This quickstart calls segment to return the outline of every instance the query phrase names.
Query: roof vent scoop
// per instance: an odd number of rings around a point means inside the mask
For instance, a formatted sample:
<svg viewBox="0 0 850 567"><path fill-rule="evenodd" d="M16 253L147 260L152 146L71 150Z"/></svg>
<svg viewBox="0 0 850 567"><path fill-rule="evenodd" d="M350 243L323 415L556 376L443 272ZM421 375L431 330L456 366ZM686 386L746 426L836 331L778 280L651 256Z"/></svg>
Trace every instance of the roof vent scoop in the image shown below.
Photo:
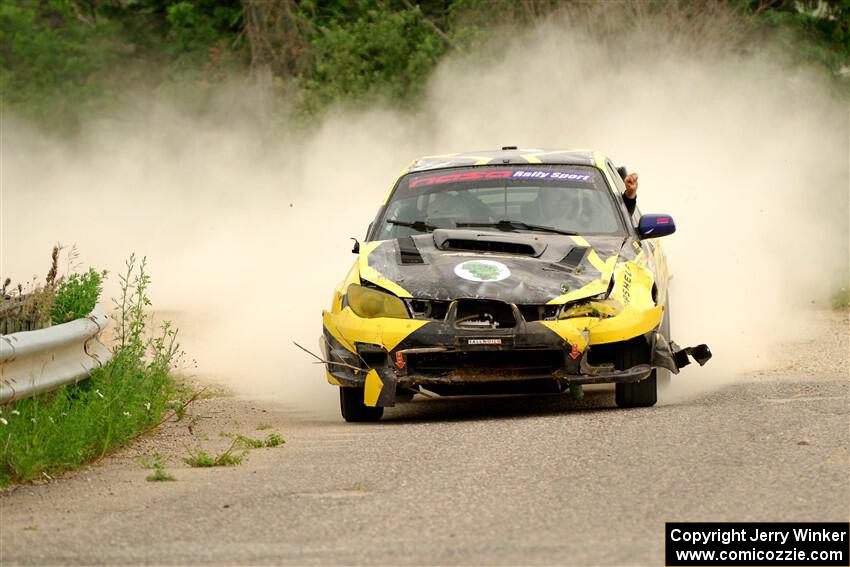
<svg viewBox="0 0 850 567"><path fill-rule="evenodd" d="M516 146L504 146L500 149L505 150L516 150L519 148Z"/></svg>

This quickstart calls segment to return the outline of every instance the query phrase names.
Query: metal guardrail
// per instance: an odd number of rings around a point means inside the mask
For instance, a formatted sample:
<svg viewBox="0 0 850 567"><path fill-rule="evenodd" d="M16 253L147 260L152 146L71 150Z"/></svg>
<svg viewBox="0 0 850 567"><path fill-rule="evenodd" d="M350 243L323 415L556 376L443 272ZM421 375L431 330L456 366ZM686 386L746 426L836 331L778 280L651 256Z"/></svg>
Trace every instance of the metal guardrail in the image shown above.
<svg viewBox="0 0 850 567"><path fill-rule="evenodd" d="M0 336L0 404L28 397L88 378L93 370L103 366L111 359L112 353L99 339L99 334L106 328L109 318L100 306L96 306L88 317L40 330L20 332Z"/></svg>

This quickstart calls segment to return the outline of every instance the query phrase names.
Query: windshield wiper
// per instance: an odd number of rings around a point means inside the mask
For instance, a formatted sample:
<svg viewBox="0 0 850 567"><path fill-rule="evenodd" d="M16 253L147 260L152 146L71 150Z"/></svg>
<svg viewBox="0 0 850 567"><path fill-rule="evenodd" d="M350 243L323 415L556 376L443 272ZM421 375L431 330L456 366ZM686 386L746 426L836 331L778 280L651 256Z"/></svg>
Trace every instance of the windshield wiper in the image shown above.
<svg viewBox="0 0 850 567"><path fill-rule="evenodd" d="M388 219L386 222L393 225L407 227L412 228L419 232L430 232L439 228L436 226L421 220L411 221L405 221L392 219Z"/></svg>
<svg viewBox="0 0 850 567"><path fill-rule="evenodd" d="M510 231L520 229L553 233L572 236L579 235L577 233L552 227L526 223L521 221L509 220L501 220L494 222L459 222L455 224L459 228L469 227L472 228L481 227L479 228L490 227L505 231Z"/></svg>

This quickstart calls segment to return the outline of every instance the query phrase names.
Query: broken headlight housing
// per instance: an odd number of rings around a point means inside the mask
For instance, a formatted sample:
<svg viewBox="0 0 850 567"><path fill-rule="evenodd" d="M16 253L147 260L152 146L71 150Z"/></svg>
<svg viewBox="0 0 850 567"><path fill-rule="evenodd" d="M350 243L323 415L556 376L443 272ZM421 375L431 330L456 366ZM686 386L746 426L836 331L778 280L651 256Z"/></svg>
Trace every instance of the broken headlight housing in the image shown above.
<svg viewBox="0 0 850 567"><path fill-rule="evenodd" d="M563 319L581 317L587 317L604 318L613 317L620 314L623 310L623 306L620 302L613 299L592 299L573 303L564 306L559 315L559 319Z"/></svg>
<svg viewBox="0 0 850 567"><path fill-rule="evenodd" d="M405 303L399 298L391 294L355 284L348 286L346 297L346 301L354 313L363 318L375 318L384 317L410 319Z"/></svg>

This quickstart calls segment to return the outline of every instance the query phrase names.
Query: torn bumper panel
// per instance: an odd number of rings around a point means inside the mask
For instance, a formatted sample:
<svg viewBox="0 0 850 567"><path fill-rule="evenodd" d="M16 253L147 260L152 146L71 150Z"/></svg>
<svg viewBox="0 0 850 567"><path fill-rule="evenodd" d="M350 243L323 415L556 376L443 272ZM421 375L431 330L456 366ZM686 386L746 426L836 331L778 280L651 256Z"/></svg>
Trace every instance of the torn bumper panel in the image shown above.
<svg viewBox="0 0 850 567"><path fill-rule="evenodd" d="M690 358L692 358L702 367L713 355L706 344L702 344L692 347L687 347L683 348L672 341L668 341L664 336L659 333L653 333L650 339L651 350L652 354L651 365L656 368L664 368L676 374L684 367L691 363Z"/></svg>
<svg viewBox="0 0 850 567"><path fill-rule="evenodd" d="M461 328L451 322L439 322L379 319L362 319L350 313L338 319L327 312L322 346L328 365L328 380L339 386L364 387L366 405L393 406L396 388L416 390L420 387L528 383L544 380L554 383L561 392L572 384L624 383L641 381L651 374L653 367L670 369L677 374L680 367L689 363L688 354L705 363L710 354L706 346L683 349L673 346L654 329L629 339L645 342L647 354L645 362L625 367L617 356L617 348L626 348L627 340L595 346L591 332L579 331L575 321L520 322L513 328L484 330ZM630 326L628 330L658 323L653 319Z"/></svg>

